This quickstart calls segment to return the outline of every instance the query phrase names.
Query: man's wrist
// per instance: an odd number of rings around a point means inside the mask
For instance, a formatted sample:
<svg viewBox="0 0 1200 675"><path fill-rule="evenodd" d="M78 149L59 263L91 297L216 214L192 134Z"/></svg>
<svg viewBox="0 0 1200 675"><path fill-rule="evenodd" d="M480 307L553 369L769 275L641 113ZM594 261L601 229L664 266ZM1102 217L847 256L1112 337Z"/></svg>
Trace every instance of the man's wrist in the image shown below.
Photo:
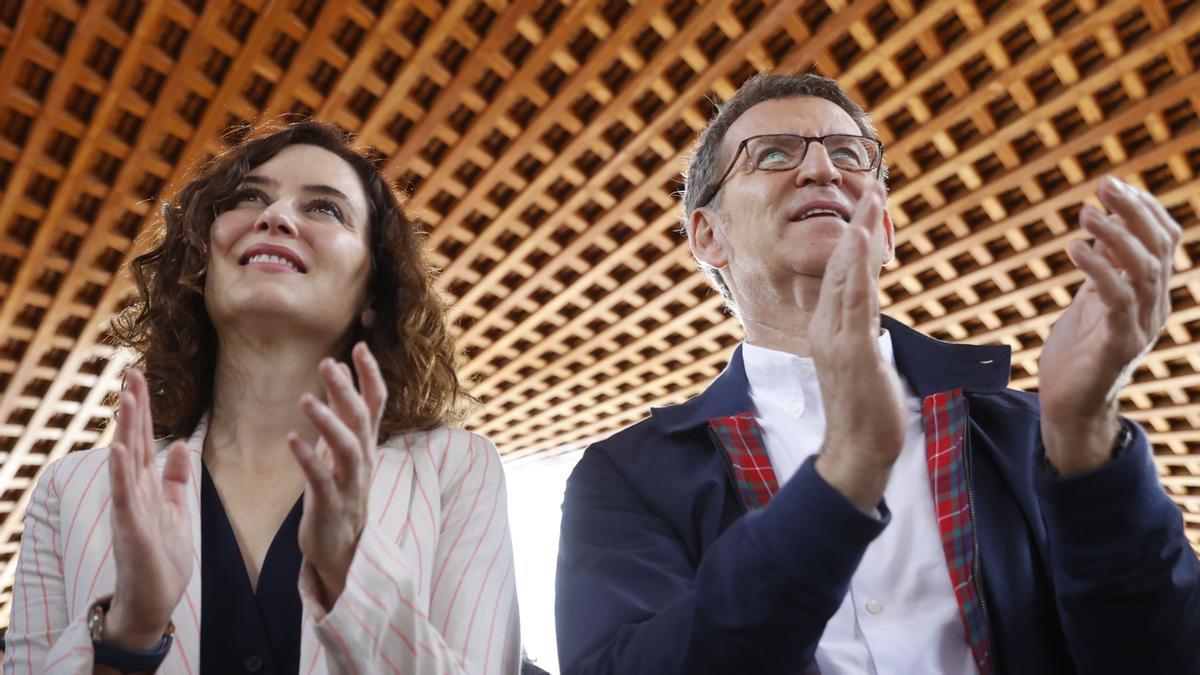
<svg viewBox="0 0 1200 675"><path fill-rule="evenodd" d="M1091 416L1078 416L1069 421L1062 421L1044 418L1041 427L1047 462L1062 476L1076 475L1096 469L1112 460L1114 456L1114 445L1122 435L1123 427L1115 405L1105 411Z"/></svg>
<svg viewBox="0 0 1200 675"><path fill-rule="evenodd" d="M817 457L813 468L822 479L861 511L874 517L878 517L878 506L882 499L890 474L891 466L863 466L861 462L850 461L838 454L823 449Z"/></svg>

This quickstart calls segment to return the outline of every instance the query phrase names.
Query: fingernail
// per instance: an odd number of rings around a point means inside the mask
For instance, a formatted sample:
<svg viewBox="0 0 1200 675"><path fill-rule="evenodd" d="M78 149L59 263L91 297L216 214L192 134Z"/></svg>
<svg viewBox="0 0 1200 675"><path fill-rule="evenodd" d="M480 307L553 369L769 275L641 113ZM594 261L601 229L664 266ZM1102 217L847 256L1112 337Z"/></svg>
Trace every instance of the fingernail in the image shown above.
<svg viewBox="0 0 1200 675"><path fill-rule="evenodd" d="M1106 190L1111 194L1115 195L1120 194L1128 194L1131 190L1130 186L1123 181L1113 176L1106 176L1103 180L1102 188Z"/></svg>

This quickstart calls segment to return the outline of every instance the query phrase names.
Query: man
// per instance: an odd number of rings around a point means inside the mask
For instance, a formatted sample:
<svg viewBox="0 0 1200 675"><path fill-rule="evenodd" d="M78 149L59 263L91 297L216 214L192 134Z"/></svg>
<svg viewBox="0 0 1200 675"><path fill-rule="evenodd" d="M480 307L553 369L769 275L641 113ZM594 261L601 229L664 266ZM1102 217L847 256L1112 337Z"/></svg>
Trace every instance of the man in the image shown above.
<svg viewBox="0 0 1200 675"><path fill-rule="evenodd" d="M1117 415L1117 393L1161 330L1169 313L1168 282L1181 229L1152 197L1112 178L1102 182L1098 197L1111 214L1086 206L1079 221L1096 242L1074 241L1068 253L1087 278L1041 352L1039 397L1008 390L1008 348L940 343L878 314L878 273L893 251L893 228L885 208L882 148L865 113L831 80L812 75L759 76L745 84L703 131L685 178L685 224L691 250L739 318L747 335L726 369L702 395L668 408L588 449L566 487L557 586L558 643L564 673L935 673L939 674L1200 673L1200 564L1184 536L1180 514L1158 484L1144 433Z"/></svg>

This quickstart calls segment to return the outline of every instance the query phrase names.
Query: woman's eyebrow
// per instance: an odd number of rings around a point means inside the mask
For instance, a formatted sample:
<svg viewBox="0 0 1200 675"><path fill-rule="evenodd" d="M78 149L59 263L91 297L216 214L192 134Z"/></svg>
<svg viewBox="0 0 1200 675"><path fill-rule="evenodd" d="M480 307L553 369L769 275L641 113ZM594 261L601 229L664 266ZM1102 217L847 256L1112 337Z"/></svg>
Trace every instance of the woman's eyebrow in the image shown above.
<svg viewBox="0 0 1200 675"><path fill-rule="evenodd" d="M330 186L322 184L309 184L302 187L305 191L334 197L342 200L349 204L350 200L342 191Z"/></svg>
<svg viewBox="0 0 1200 675"><path fill-rule="evenodd" d="M270 186L277 186L279 182L266 176L256 175L247 175L242 180L242 184L260 184Z"/></svg>

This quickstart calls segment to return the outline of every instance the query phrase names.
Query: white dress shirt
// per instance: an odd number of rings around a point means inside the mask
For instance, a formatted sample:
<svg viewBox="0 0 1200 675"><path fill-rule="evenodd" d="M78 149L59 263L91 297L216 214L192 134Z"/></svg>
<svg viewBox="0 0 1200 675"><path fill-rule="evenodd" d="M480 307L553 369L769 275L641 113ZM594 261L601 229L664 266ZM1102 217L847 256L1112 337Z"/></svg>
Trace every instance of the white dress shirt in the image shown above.
<svg viewBox="0 0 1200 675"><path fill-rule="evenodd" d="M848 594L827 625L817 648L816 660L823 675L912 674L974 675L978 672L959 613L937 527L926 459L921 402L905 384L907 419L905 442L883 495L893 520L869 546L852 578ZM766 450L781 486L791 477L808 457L818 452L825 434L825 415L813 360L745 343L742 350L756 420L763 430ZM885 330L879 338L880 352L894 366L891 335Z"/></svg>

